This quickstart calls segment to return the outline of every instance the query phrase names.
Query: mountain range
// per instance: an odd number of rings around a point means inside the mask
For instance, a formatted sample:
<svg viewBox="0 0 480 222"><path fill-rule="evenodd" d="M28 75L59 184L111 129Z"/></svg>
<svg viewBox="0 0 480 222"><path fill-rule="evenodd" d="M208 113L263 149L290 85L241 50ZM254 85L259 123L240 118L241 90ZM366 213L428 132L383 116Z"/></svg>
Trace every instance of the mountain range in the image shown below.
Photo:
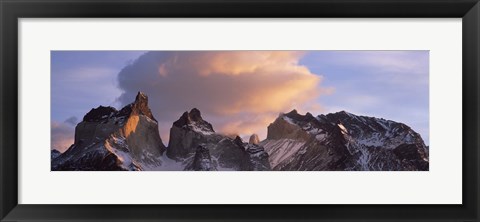
<svg viewBox="0 0 480 222"><path fill-rule="evenodd" d="M215 132L214 127L202 117L200 110L195 108L182 114L179 119L172 124L168 146L164 145L158 131L158 124L148 105L148 97L139 91L134 102L118 110L112 107L100 106L89 111L75 128L75 142L63 153L53 149L51 153L51 169L55 171L108 171L125 170L129 171L148 170L234 171L263 171L267 170L290 171L429 171L429 147L425 145L420 135L405 124L379 118L354 115L344 111L323 115L314 116L309 113L302 115L295 110L281 114L268 127L267 138L261 142L257 135L253 134L247 143L238 136L228 136Z"/></svg>

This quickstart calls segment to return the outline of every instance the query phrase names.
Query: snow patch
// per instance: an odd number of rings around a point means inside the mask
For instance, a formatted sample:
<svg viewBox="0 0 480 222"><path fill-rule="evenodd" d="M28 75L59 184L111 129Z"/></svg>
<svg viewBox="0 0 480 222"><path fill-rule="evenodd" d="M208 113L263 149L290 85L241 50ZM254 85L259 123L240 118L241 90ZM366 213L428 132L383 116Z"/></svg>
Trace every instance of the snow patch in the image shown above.
<svg viewBox="0 0 480 222"><path fill-rule="evenodd" d="M201 134L206 135L210 135L214 134L214 132L204 126L200 125L202 124L198 124L195 122L191 122L193 123L189 123L188 126L194 131Z"/></svg>
<svg viewBox="0 0 480 222"><path fill-rule="evenodd" d="M167 157L166 154L166 152L164 152L164 154L159 158L162 162L163 163L159 166L148 167L144 170L157 171L183 171L185 167L185 165L180 161L176 161Z"/></svg>
<svg viewBox="0 0 480 222"><path fill-rule="evenodd" d="M126 152L119 150L113 147L108 140L104 143L105 148L115 155L121 162L121 166L125 169L130 170L133 168L134 162L130 154Z"/></svg>
<svg viewBox="0 0 480 222"><path fill-rule="evenodd" d="M264 144L263 145L265 149L269 155L269 160L272 167L273 168L284 160L285 160L292 156L300 150L305 144L305 142L291 139L281 139L279 140L270 140L268 141Z"/></svg>
<svg viewBox="0 0 480 222"><path fill-rule="evenodd" d="M343 135L348 134L348 131L343 124L339 123L341 124L337 124L337 125L341 130L342 134L345 134Z"/></svg>
<svg viewBox="0 0 480 222"><path fill-rule="evenodd" d="M283 116L282 119L286 121L290 124L294 125L298 125L294 122L294 120L286 116Z"/></svg>
<svg viewBox="0 0 480 222"><path fill-rule="evenodd" d="M151 119L147 116L143 115L147 121L148 122L154 124L158 124L155 120Z"/></svg>
<svg viewBox="0 0 480 222"><path fill-rule="evenodd" d="M314 137L319 141L321 141L325 140L326 136L326 134L319 134Z"/></svg>

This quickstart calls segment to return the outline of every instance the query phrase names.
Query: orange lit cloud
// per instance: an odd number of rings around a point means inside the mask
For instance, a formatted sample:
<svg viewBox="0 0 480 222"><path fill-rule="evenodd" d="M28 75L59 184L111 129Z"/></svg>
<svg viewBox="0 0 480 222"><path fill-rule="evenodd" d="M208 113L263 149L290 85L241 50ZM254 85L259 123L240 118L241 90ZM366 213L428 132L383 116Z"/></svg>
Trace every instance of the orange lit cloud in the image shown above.
<svg viewBox="0 0 480 222"><path fill-rule="evenodd" d="M233 135L237 134L245 136L248 136L255 133L259 135L262 139L266 137L267 130L267 126L274 121L278 114L279 113L263 113L260 115L241 116L237 116L233 120L220 124L220 128L218 128L218 131L222 132L228 135Z"/></svg>
<svg viewBox="0 0 480 222"><path fill-rule="evenodd" d="M264 138L268 124L274 120L280 112L287 112L294 108L300 110L313 112L321 108L317 101L318 97L330 90L320 87L321 76L311 73L307 67L298 64L304 53L295 51L198 51L194 52L150 52L143 55L130 65L124 68L118 75L119 86L124 92L118 99L124 105L132 102L138 90L148 94L151 108L159 122L162 139L168 141L167 135L173 121L179 118L182 113L195 107L201 110L204 119L212 123L217 132L245 135L253 133L257 133Z"/></svg>

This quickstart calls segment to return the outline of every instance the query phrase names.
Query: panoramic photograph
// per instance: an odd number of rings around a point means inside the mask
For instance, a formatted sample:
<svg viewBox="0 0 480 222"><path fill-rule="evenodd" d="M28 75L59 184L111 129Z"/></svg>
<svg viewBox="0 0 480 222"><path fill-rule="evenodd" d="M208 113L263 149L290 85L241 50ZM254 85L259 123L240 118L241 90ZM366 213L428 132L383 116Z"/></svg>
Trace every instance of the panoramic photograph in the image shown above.
<svg viewBox="0 0 480 222"><path fill-rule="evenodd" d="M429 51L423 50L394 51L346 50L272 51L51 51L51 171L429 171Z"/></svg>

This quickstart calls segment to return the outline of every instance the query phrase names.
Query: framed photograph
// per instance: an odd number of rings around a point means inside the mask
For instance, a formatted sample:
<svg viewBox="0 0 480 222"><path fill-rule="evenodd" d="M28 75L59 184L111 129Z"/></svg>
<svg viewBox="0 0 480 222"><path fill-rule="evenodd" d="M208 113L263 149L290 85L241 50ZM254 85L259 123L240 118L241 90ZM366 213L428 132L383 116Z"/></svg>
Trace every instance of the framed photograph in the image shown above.
<svg viewBox="0 0 480 222"><path fill-rule="evenodd" d="M151 221L371 221L479 221L479 214L479 52L480 5L477 0L352 1L332 0L295 1L285 0L263 1L101 1L79 0L49 1L7 1L1 1L0 148L1 152L0 221Z"/></svg>

